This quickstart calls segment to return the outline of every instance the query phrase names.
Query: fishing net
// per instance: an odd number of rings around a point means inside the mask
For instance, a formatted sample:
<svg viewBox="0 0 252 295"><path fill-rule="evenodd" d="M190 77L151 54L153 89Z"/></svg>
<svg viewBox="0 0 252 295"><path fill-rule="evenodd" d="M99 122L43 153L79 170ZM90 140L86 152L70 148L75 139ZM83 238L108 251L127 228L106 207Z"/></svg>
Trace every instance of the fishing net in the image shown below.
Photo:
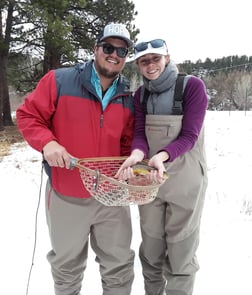
<svg viewBox="0 0 252 295"><path fill-rule="evenodd" d="M148 177L149 171L153 168L142 162L138 163L132 167L136 176L126 181L114 178L114 176L127 157L105 157L103 158L94 158L72 159L71 165L79 169L81 179L86 189L93 197L106 206L127 206L132 204L141 205L149 203L155 199L159 189L162 184L155 182ZM168 177L165 173L165 178L169 178Z"/></svg>

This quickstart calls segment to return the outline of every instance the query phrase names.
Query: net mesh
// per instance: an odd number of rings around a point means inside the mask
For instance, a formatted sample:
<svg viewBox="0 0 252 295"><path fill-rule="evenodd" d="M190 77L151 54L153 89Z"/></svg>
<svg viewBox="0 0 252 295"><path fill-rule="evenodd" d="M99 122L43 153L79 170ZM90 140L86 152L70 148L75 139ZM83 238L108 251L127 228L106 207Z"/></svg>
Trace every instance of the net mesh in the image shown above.
<svg viewBox="0 0 252 295"><path fill-rule="evenodd" d="M75 166L79 168L81 179L85 187L93 197L94 197L100 202L107 206L126 206L132 204L142 205L149 203L155 199L161 184L159 183L151 182L149 178L145 175L139 175L126 181L121 181L114 178L114 176L125 159L123 156L118 158L102 158L80 159L77 162Z"/></svg>

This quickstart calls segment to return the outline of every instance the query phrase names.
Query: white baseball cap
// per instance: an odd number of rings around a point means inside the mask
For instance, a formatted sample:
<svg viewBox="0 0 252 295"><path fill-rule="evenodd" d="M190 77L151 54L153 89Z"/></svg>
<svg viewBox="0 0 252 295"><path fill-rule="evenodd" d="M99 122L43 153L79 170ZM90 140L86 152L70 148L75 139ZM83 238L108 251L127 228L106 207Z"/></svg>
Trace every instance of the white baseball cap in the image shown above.
<svg viewBox="0 0 252 295"><path fill-rule="evenodd" d="M154 54L167 55L168 53L168 49L165 40L161 39L156 39L150 40L146 39L148 40L142 40L136 43L136 44L134 47L134 58L135 60L144 55L149 54Z"/></svg>
<svg viewBox="0 0 252 295"><path fill-rule="evenodd" d="M130 47L134 44L133 43L130 38L130 34L125 25L117 23L111 23L107 25L106 25L98 38L97 43L98 43L106 39L107 38L112 37L122 39L127 43L128 47Z"/></svg>

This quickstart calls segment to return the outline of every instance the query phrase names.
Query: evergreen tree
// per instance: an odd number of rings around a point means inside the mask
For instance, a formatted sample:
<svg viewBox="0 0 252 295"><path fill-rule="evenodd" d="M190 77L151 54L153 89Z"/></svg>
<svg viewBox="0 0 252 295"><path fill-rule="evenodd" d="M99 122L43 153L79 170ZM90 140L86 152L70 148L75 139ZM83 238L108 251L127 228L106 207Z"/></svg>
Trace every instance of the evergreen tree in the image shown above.
<svg viewBox="0 0 252 295"><path fill-rule="evenodd" d="M137 14L134 10L135 6L132 1L124 0L120 1L114 0L47 0L5 0L0 2L0 130L3 126L12 124L8 90L7 73L7 64L9 57L22 58L26 56L30 56L30 61L36 58L36 62L31 62L32 65L36 64L33 68L36 73L29 76L36 77L37 81L47 72L51 69L57 68L76 61L79 49L85 49L86 56L90 56L93 49L95 39L102 28L109 22L118 22L126 24L134 40L138 30L131 23ZM20 75L16 72L17 76L26 78L30 75ZM43 66L38 66L37 61L41 62ZM26 67L21 70L32 71ZM22 86L22 79L18 85ZM8 71L13 74L13 69ZM10 55L10 51L16 53Z"/></svg>

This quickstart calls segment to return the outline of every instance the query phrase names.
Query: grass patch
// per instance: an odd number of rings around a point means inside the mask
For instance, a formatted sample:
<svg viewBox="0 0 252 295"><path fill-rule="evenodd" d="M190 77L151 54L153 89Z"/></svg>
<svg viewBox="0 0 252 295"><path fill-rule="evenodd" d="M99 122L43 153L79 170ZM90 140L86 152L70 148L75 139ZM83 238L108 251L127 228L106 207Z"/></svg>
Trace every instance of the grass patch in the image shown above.
<svg viewBox="0 0 252 295"><path fill-rule="evenodd" d="M18 129L16 125L12 126L8 126L2 131L0 131L0 159L1 159L5 156L9 155L10 154L11 146L16 143L23 143L24 141L24 140Z"/></svg>
<svg viewBox="0 0 252 295"><path fill-rule="evenodd" d="M10 149L11 149L11 145L7 142L1 142L0 145L0 159L5 156L9 155Z"/></svg>

